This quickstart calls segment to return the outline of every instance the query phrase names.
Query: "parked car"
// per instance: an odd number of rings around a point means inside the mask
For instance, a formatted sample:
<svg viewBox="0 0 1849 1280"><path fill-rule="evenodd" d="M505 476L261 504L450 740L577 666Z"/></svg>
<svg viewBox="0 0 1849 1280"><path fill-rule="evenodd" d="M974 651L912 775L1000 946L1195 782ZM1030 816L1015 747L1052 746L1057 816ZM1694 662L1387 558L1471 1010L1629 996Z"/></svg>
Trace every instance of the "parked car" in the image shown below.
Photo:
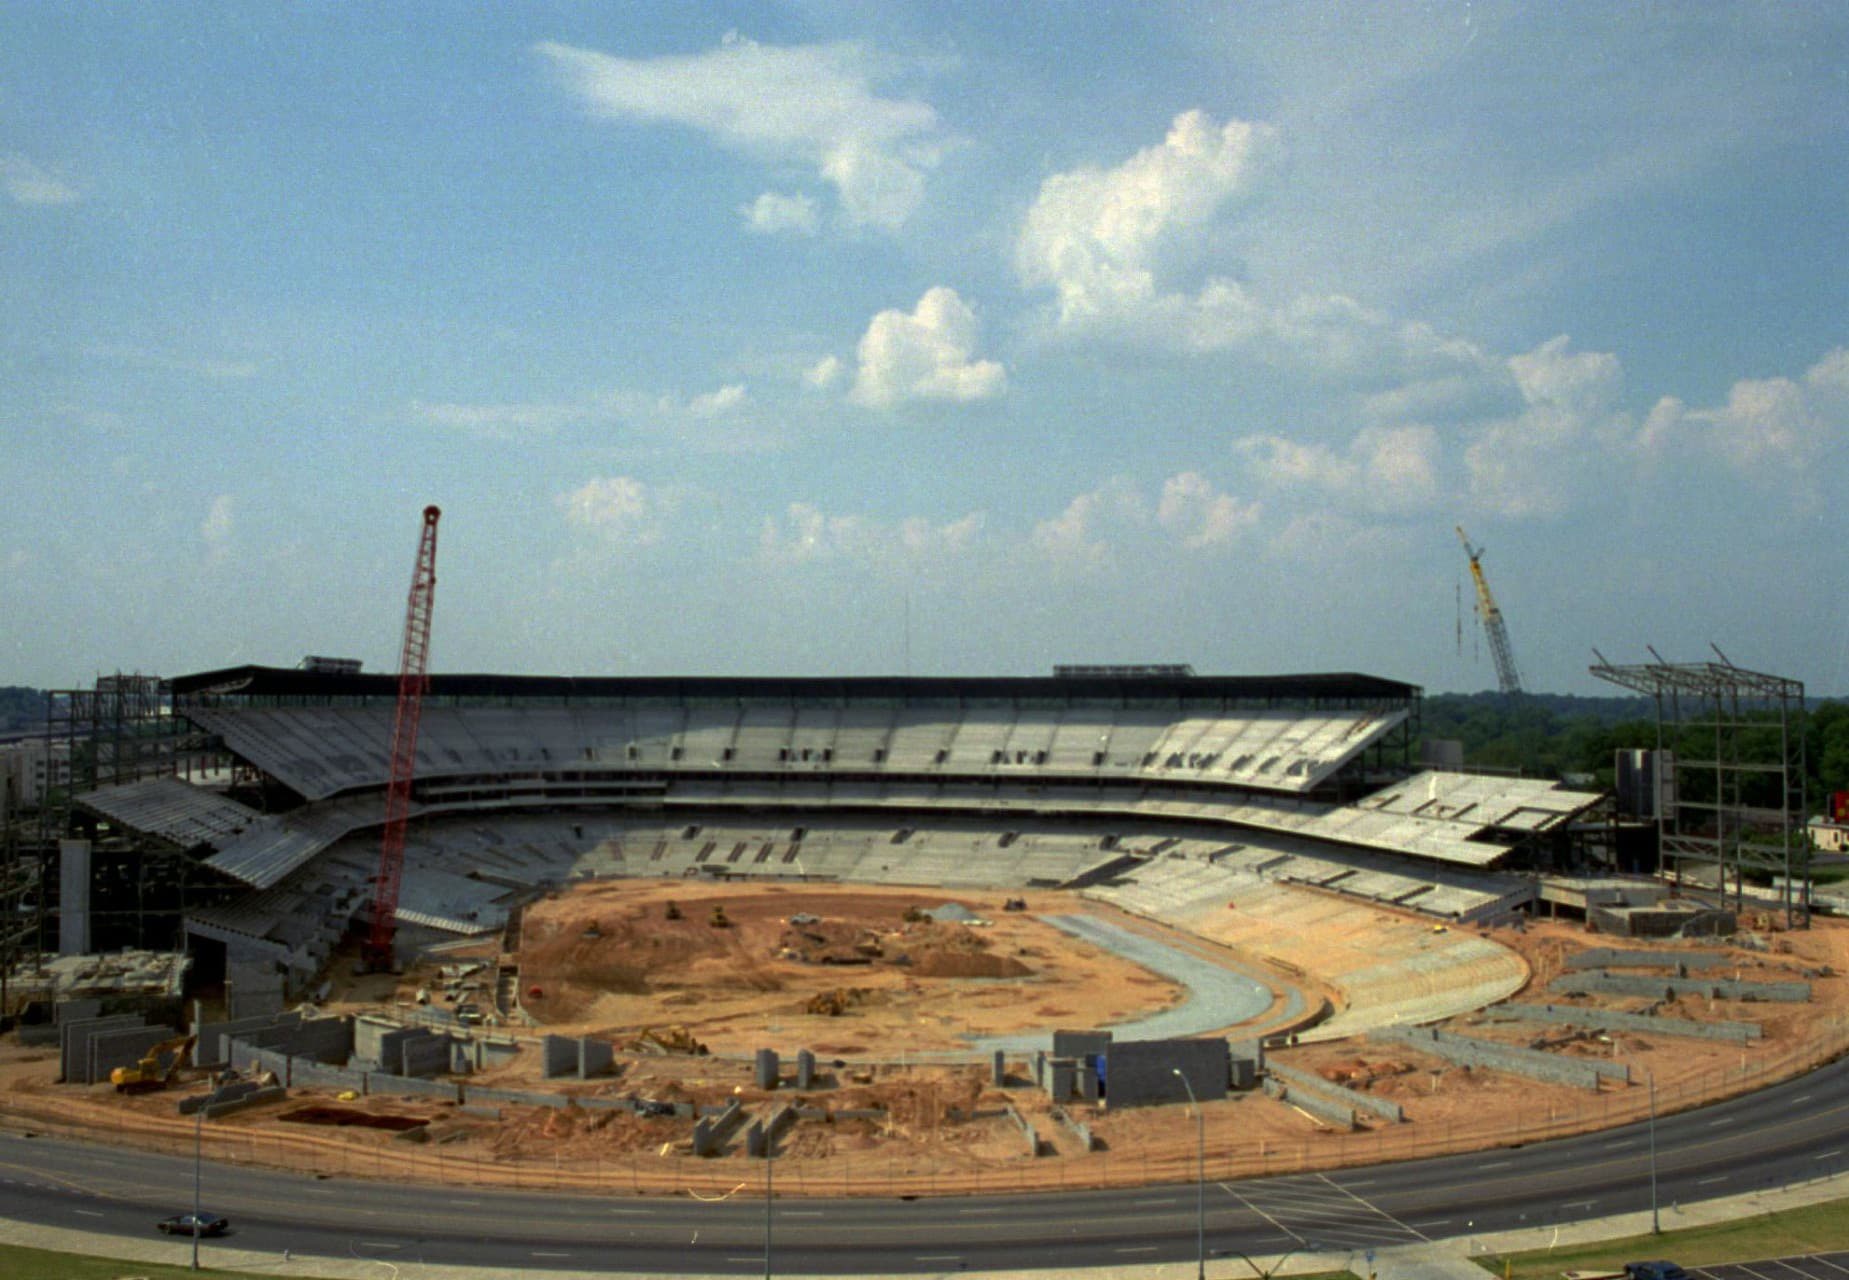
<svg viewBox="0 0 1849 1280"><path fill-rule="evenodd" d="M1686 1272L1678 1265L1671 1261L1652 1261L1625 1263L1624 1271L1629 1280L1688 1280Z"/></svg>
<svg viewBox="0 0 1849 1280"><path fill-rule="evenodd" d="M163 1234L210 1237L224 1235L230 1226L226 1217L203 1212L196 1214L188 1212L161 1219L156 1225Z"/></svg>

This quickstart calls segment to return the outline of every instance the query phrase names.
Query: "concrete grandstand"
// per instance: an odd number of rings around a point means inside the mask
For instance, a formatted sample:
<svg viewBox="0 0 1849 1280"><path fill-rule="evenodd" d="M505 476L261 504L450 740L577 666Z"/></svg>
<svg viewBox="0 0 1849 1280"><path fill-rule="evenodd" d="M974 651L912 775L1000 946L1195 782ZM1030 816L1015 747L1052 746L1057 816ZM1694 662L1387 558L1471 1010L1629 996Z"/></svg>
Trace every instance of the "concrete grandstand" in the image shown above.
<svg viewBox="0 0 1849 1280"><path fill-rule="evenodd" d="M1233 677L1075 672L1044 678L555 678L436 675L424 705L412 826L399 909L407 946L499 929L512 908L544 886L592 876L767 878L957 887L1085 887L1108 902L1178 924L1199 904L1304 886L1339 902L1383 905L1451 924L1501 918L1535 898L1533 879L1506 868L1518 852L1547 844L1599 798L1538 781L1414 769L1420 690L1402 683L1359 674ZM315 977L368 902L387 777L395 683L392 677L246 666L173 679L173 713L194 727L223 766L196 781L163 776L98 788L79 803L106 822L186 848L243 894L186 913L185 931L224 949L228 974L292 997ZM1507 994L1509 976L1490 968L1433 984L1433 1018Z"/></svg>

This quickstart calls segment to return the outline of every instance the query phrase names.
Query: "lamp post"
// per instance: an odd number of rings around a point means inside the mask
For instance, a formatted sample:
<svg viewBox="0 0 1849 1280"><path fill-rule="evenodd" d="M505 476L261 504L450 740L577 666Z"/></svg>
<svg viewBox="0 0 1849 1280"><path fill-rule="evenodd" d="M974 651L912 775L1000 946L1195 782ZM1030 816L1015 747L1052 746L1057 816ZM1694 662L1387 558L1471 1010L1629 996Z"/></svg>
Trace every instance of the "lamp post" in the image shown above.
<svg viewBox="0 0 1849 1280"><path fill-rule="evenodd" d="M1187 1093L1197 1121L1197 1280L1205 1280L1204 1209L1204 1114L1187 1077L1179 1068L1171 1068L1172 1074L1181 1081Z"/></svg>
<svg viewBox="0 0 1849 1280"><path fill-rule="evenodd" d="M1646 1069L1649 1105L1649 1165L1652 1230L1653 1235L1661 1235L1658 1194L1655 1121L1656 1117L1656 1099L1653 1073Z"/></svg>
<svg viewBox="0 0 1849 1280"><path fill-rule="evenodd" d="M771 1280L772 1272L772 1211L774 1154L775 1136L771 1126L767 1123L765 1129L765 1171L764 1266L765 1280Z"/></svg>
<svg viewBox="0 0 1849 1280"><path fill-rule="evenodd" d="M199 1249L201 1202L202 1142L202 1128L205 1109L202 1105L196 1113L194 1195L191 1228L192 1243L191 1270L200 1270Z"/></svg>

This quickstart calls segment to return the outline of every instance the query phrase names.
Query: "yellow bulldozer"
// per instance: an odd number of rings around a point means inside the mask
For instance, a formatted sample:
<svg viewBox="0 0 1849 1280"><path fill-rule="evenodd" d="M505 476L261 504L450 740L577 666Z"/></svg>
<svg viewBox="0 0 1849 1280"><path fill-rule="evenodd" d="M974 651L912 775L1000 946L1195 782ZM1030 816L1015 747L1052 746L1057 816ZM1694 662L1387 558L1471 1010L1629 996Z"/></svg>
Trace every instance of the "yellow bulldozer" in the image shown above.
<svg viewBox="0 0 1849 1280"><path fill-rule="evenodd" d="M117 1092L124 1093L142 1093L164 1089L171 1083L197 1039L196 1035L188 1034L170 1038L151 1047L136 1065L115 1068L109 1077Z"/></svg>

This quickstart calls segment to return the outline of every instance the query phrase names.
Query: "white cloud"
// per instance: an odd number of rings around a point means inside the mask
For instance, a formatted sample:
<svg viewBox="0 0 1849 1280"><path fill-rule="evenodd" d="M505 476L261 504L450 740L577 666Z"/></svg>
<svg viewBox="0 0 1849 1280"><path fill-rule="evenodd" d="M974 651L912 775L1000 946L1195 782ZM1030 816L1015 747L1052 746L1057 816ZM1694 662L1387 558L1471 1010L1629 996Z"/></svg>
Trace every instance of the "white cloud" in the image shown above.
<svg viewBox="0 0 1849 1280"><path fill-rule="evenodd" d="M1523 407L1515 416L1490 422L1474 430L1464 456L1470 494L1478 507L1506 517L1553 516L1565 511L1583 483L1597 446L1625 447L1632 436L1630 420L1617 407L1623 374L1617 358L1606 353L1573 353L1568 348L1568 339L1561 335L1530 352L1508 358L1507 365L1522 395Z"/></svg>
<svg viewBox="0 0 1849 1280"><path fill-rule="evenodd" d="M744 405L748 399L745 387L741 384L728 384L712 392L697 395L688 403L688 410L695 418L710 419L735 411Z"/></svg>
<svg viewBox="0 0 1849 1280"><path fill-rule="evenodd" d="M765 191L751 203L740 207L739 211L747 229L760 234L791 233L801 235L813 235L817 232L819 223L815 202L806 194L785 195Z"/></svg>
<svg viewBox="0 0 1849 1280"><path fill-rule="evenodd" d="M1062 322L1121 311L1147 301L1155 295L1154 260L1157 251L1171 236L1206 223L1222 204L1245 184L1258 147L1269 134L1264 127L1235 119L1219 127L1197 109L1176 116L1163 143L1147 148L1112 170L1087 167L1048 176L1027 215L1016 244L1016 267L1024 284L1056 289Z"/></svg>
<svg viewBox="0 0 1849 1280"><path fill-rule="evenodd" d="M1438 495L1438 433L1426 425L1364 428L1341 452L1324 443L1303 442L1276 435L1247 435L1234 443L1256 477L1278 489L1318 489L1350 506L1377 512L1420 510L1432 504Z"/></svg>
<svg viewBox="0 0 1849 1280"><path fill-rule="evenodd" d="M1731 387L1725 405L1693 410L1671 396L1655 405L1639 436L1645 451L1659 452L1682 443L1707 448L1739 471L1772 475L1800 474L1812 469L1825 450L1849 431L1849 348L1836 348L1809 369L1801 379L1777 378L1738 381Z"/></svg>
<svg viewBox="0 0 1849 1280"><path fill-rule="evenodd" d="M858 404L887 408L903 401L919 399L967 402L999 396L1006 387L1005 368L997 361L973 359L978 327L974 313L953 289L939 285L926 292L911 315L896 309L882 311L873 318L858 345L858 372L850 397Z"/></svg>
<svg viewBox="0 0 1849 1280"><path fill-rule="evenodd" d="M842 376L844 369L843 362L836 356L832 354L825 356L803 372L803 380L806 385L817 390L824 390L834 385Z"/></svg>
<svg viewBox="0 0 1849 1280"><path fill-rule="evenodd" d="M766 517L759 533L759 555L767 562L788 567L818 561L844 561L869 568L889 568L905 565L931 565L968 552L981 538L986 518L978 512L949 523L938 524L916 516L893 522L860 515L830 515L810 503L790 503L781 518Z"/></svg>
<svg viewBox="0 0 1849 1280"><path fill-rule="evenodd" d="M1256 523L1259 513L1257 505L1240 502L1230 495L1216 491L1211 482L1197 472L1187 471L1168 478L1164 483L1156 514L1157 522L1191 551L1227 545L1239 534Z"/></svg>
<svg viewBox="0 0 1849 1280"><path fill-rule="evenodd" d="M207 562L216 565L223 563L231 554L235 520L235 500L230 494L221 494L214 498L200 527L200 537L205 545Z"/></svg>
<svg viewBox="0 0 1849 1280"><path fill-rule="evenodd" d="M643 548L657 545L664 540L668 521L680 507L681 494L652 486L627 475L593 478L575 490L559 495L556 500L568 525L581 532L592 534L608 545L629 548Z"/></svg>
<svg viewBox="0 0 1849 1280"><path fill-rule="evenodd" d="M550 41L535 46L570 91L597 116L686 125L702 131L722 145L774 164L805 164L836 189L847 223L891 228L901 225L922 201L926 173L938 164L947 142L935 110L920 100L880 96L874 86L895 68L852 42L784 47L765 45L730 33L718 48L697 54L631 60Z"/></svg>
<svg viewBox="0 0 1849 1280"><path fill-rule="evenodd" d="M15 203L32 206L54 206L70 204L81 200L81 193L68 183L44 170L27 157L14 153L0 156L0 185Z"/></svg>
<svg viewBox="0 0 1849 1280"><path fill-rule="evenodd" d="M1082 568L1101 568L1114 563L1118 542L1129 529L1146 526L1150 517L1147 506L1132 482L1117 476L1095 490L1075 496L1058 516L1036 523L1030 535L1030 546L1057 565Z"/></svg>

